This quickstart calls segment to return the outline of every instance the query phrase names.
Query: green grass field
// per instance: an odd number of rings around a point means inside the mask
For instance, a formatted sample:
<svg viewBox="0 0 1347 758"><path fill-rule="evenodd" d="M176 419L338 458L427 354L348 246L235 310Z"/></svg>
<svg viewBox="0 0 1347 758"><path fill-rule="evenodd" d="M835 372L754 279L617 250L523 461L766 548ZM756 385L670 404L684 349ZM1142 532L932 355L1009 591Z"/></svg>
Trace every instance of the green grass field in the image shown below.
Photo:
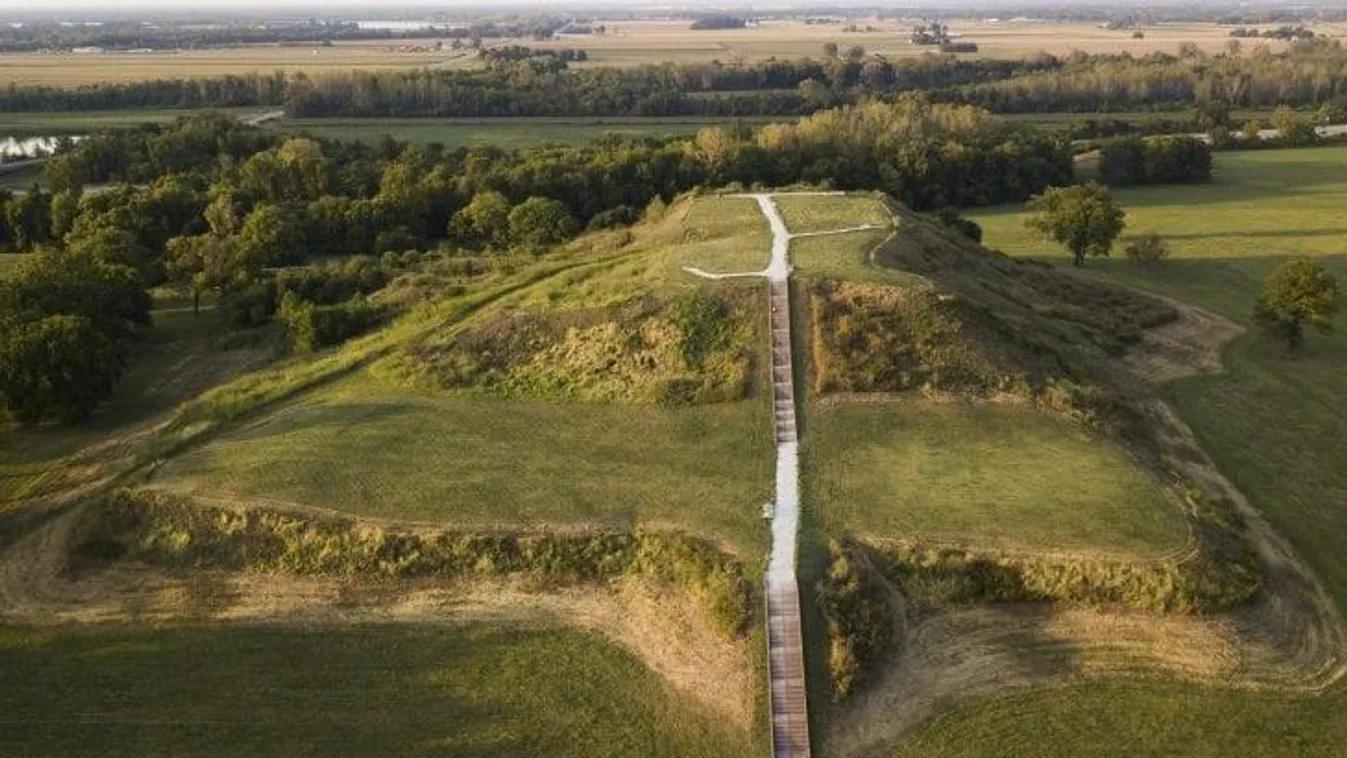
<svg viewBox="0 0 1347 758"><path fill-rule="evenodd" d="M674 409L625 405L503 401L452 393L418 393L358 376L324 388L162 466L152 483L199 494L237 499L277 499L375 517L458 524L544 526L587 525L677 527L727 540L738 548L765 548L767 536L756 507L771 495L773 438L765 399Z"/></svg>
<svg viewBox="0 0 1347 758"><path fill-rule="evenodd" d="M774 198L777 206L790 232L794 234L825 232L868 225L888 225L892 219L875 198L865 195L817 195L781 195Z"/></svg>
<svg viewBox="0 0 1347 758"><path fill-rule="evenodd" d="M925 537L984 546L1098 550L1146 557L1182 546L1188 534L1181 512L1117 444L1097 437L1076 425L1027 408L901 401L891 403L819 405L810 409L806 453L806 480L811 502L819 503L819 520L829 533L850 532L884 538Z"/></svg>
<svg viewBox="0 0 1347 758"><path fill-rule="evenodd" d="M937 718L918 728L890 754L895 758L979 758L1025 756L1040 758L1141 758L1255 756L1262 758L1337 758L1347 743L1347 721L1341 717L1347 701L1341 689L1318 698L1235 691L1181 683L1097 682L996 699Z"/></svg>
<svg viewBox="0 0 1347 758"><path fill-rule="evenodd" d="M729 123L727 119L670 117L659 118L569 119L535 118L423 119L340 118L324 119L287 119L268 123L268 128L289 133L304 133L333 139L375 141L385 136L420 144L440 143L449 149L488 145L508 149L532 147L552 143L571 145L585 144L610 136L659 138L691 135L704 126Z"/></svg>
<svg viewBox="0 0 1347 758"><path fill-rule="evenodd" d="M261 626L144 627L100 626L52 630L0 629L0 670L6 673L0 695L0 754L30 758L81 756L472 756L483 758L535 755L557 756L718 757L754 754L752 739L676 691L633 658L592 634L556 629L508 629L478 624L452 627L362 626L340 629L295 629Z"/></svg>
<svg viewBox="0 0 1347 758"><path fill-rule="evenodd" d="M1031 755L1042 756L1340 756L1347 741L1347 690L1341 684L1318 698L1252 693L1177 683L1103 682L1025 694L964 706L921 727L894 751L893 756L953 757ZM1299 552L1342 607L1347 607L1347 556L1340 548L1347 535L1347 454L1342 398L1347 391L1347 338L1311 336L1304 354L1293 360L1256 333L1237 338L1224 352L1225 375L1178 380L1162 391L1197 434L1205 450ZM1115 193L1129 212L1129 233L1154 229L1169 238L1176 257L1147 271L1124 260L1090 261L1091 273L1195 303L1245 324L1262 276L1286 255L1307 255L1347 277L1347 225L1338 221L1347 202L1347 149L1324 148L1218 154L1216 180L1208 186L1137 188ZM997 209L972 216L986 229L986 243L1020 255L1046 255L1047 247L1024 229L1018 209Z"/></svg>
<svg viewBox="0 0 1347 758"><path fill-rule="evenodd" d="M707 196L696 199L683 222L684 234L674 253L672 263L676 266L695 266L712 273L760 271L768 266L771 256L771 240L770 229L755 200L750 198L729 196Z"/></svg>
<svg viewBox="0 0 1347 758"><path fill-rule="evenodd" d="M22 112L0 113L0 137L15 135L34 135L87 134L94 131L116 128L131 127L149 123L166 123L180 117L205 112L201 110L181 109L139 109L134 110L60 112ZM216 109L221 112L241 117L264 112L264 108L238 108L234 109Z"/></svg>
<svg viewBox="0 0 1347 758"><path fill-rule="evenodd" d="M1294 360L1259 334L1250 333L1235 340L1224 353L1227 372L1220 376L1179 380L1164 391L1219 465L1323 578L1341 606L1347 609L1347 555L1337 548L1347 536L1347 443L1342 397L1347 396L1347 336L1309 336L1304 352ZM1155 229L1173 248L1173 258L1149 269L1118 259L1089 261L1090 273L1197 304L1246 325L1263 276L1287 256L1310 256L1347 282L1347 224L1340 210L1347 206L1347 148L1318 148L1217 154L1215 179L1209 186L1157 187L1117 191L1116 198L1128 212L1128 235ZM1024 228L1021 211L1002 209L972 216L984 226L986 243L1017 255L1049 255L1060 263L1065 259Z"/></svg>

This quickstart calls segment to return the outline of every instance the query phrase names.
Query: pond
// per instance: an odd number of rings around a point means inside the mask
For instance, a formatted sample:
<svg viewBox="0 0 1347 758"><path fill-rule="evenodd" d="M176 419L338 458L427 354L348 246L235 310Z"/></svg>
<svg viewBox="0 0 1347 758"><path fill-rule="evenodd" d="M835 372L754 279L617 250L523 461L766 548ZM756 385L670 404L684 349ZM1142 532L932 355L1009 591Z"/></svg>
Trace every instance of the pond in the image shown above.
<svg viewBox="0 0 1347 758"><path fill-rule="evenodd" d="M59 146L75 143L85 138L81 135L61 135L59 136L8 137L0 137L0 160L13 160L47 156L56 151Z"/></svg>

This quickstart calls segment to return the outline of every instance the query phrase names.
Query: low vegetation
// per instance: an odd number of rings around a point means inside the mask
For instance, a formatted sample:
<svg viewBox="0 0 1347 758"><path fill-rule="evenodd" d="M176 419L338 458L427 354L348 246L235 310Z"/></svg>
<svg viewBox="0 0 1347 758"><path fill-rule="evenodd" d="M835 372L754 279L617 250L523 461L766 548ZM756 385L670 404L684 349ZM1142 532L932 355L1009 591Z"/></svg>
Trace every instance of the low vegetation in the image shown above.
<svg viewBox="0 0 1347 758"><path fill-rule="evenodd" d="M752 305L747 299L693 292L671 302L649 295L616 307L549 314L499 312L447 340L434 340L408 346L406 357L392 371L425 378L444 389L478 387L498 397L575 399L587 401L623 401L641 403L678 404L735 401L748 396L756 352Z"/></svg>
<svg viewBox="0 0 1347 758"><path fill-rule="evenodd" d="M830 563L825 575L816 586L816 602L827 624L828 642L828 662L834 702L844 702L859 690L883 663L895 636L895 623L898 613L891 600L891 591L874 567L866 550L856 543L834 541L829 546Z"/></svg>
<svg viewBox="0 0 1347 758"><path fill-rule="evenodd" d="M134 560L168 568L379 578L435 577L441 579L520 577L545 585L607 581L634 574L666 583L695 596L708 619L728 638L744 632L752 615L749 586L739 565L704 542L674 534L610 532L569 536L456 531L417 532L361 525L348 519L308 519L271 511L198 506L166 493L123 491L112 494L86 515L81 545L75 549L85 558Z"/></svg>
<svg viewBox="0 0 1347 758"><path fill-rule="evenodd" d="M245 624L0 628L0 666L8 675L0 699L8 724L0 733L0 752L8 755L86 757L114 755L203 755L244 758L314 754L431 756L470 755L492 758L527 755L585 758L599 754L625 758L716 758L760 752L751 736L672 688L635 658L593 633L553 628L507 628L481 622L433 626L377 624L316 628Z"/></svg>

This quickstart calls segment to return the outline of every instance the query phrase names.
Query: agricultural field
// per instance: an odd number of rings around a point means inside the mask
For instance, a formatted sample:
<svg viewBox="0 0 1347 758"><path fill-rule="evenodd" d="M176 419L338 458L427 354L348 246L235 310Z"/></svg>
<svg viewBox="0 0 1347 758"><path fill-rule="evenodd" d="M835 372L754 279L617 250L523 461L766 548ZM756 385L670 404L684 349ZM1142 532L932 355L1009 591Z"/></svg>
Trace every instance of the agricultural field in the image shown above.
<svg viewBox="0 0 1347 758"><path fill-rule="evenodd" d="M317 75L352 70L432 68L470 68L479 65L474 50L450 50L447 39L443 50L406 51L400 47L433 47L436 39L344 41L326 47L254 45L215 49L96 54L47 54L29 53L0 55L0 82L70 87L105 82L121 82L170 77L209 77L281 70ZM753 29L693 31L686 20L595 20L608 27L605 35L563 35L553 40L508 39L491 42L498 45L520 44L540 49L584 48L590 57L580 66L634 66L669 62L754 61L819 55L823 44L832 42L844 47L858 45L889 58L922 55L932 49L908 43L912 23L862 18L851 19L863 32L844 32L841 25L810 25L794 20L768 20ZM1172 53L1185 41L1214 53L1227 44L1229 28L1211 24L1166 24L1144 29L1145 39L1133 39L1130 31L1108 31L1091 24L970 19L950 22L956 36L980 45L980 57L1019 58L1045 52L1062 55L1078 49L1093 53L1128 52L1138 56L1157 51ZM1345 25L1320 24L1310 27L1328 35L1347 36ZM1283 49L1284 43L1268 42L1273 53Z"/></svg>
<svg viewBox="0 0 1347 758"><path fill-rule="evenodd" d="M451 626L365 625L342 628L292 628L262 625L116 626L53 629L0 627L0 668L8 674L0 699L7 727L0 731L0 754L31 756L132 756L155 755L271 756L317 755L496 756L721 756L751 754L754 749L747 736L658 678L645 665L594 634L555 628L511 628L477 623Z"/></svg>
<svg viewBox="0 0 1347 758"><path fill-rule="evenodd" d="M20 53L0 55L0 81L23 85L41 85L72 87L99 83L124 82L173 77L208 78L251 73L272 73L278 70L316 74L361 70L439 67L455 68L478 65L474 52L445 49L441 51L401 52L390 48L405 43L392 41L338 42L329 47L254 45L215 49L169 50L140 53L70 54ZM434 45L434 40L413 40L412 45Z"/></svg>
<svg viewBox="0 0 1347 758"><path fill-rule="evenodd" d="M584 48L589 52L589 66L654 64L666 61L749 61L817 55L825 43L834 42L843 47L858 45L889 58L912 56L929 52L931 48L911 45L908 38L912 23L854 17L849 22L874 31L843 32L843 25L809 25L798 21L766 20L754 29L691 31L686 21L610 21L605 35L565 36L550 42L520 41L533 47ZM1019 58L1042 52L1065 54L1077 49L1094 53L1127 51L1139 56L1153 51L1174 52L1181 43L1191 41L1212 52L1222 49L1228 40L1229 29L1215 24L1167 24L1145 29L1145 39L1133 39L1130 31L1108 31L1088 23L1060 23L973 19L949 21L955 34L980 46L980 57ZM1340 28L1325 24L1321 32L1341 32Z"/></svg>
<svg viewBox="0 0 1347 758"><path fill-rule="evenodd" d="M1031 409L951 403L896 402L813 404L806 450L813 501L820 504L820 521L827 533L885 537L899 536L1013 549L1083 550L1150 558L1182 547L1188 535L1183 517L1153 477L1140 469L1124 448L1075 425Z"/></svg>

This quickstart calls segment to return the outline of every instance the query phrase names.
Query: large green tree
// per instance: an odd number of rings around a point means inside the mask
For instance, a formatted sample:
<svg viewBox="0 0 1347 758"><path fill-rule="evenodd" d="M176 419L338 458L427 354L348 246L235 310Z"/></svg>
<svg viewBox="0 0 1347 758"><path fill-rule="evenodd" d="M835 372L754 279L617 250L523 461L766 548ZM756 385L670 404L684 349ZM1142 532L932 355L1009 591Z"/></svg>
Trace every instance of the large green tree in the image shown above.
<svg viewBox="0 0 1347 758"><path fill-rule="evenodd" d="M1309 324L1322 333L1331 333L1333 329L1332 319L1339 309L1338 299L1339 287L1335 277L1319 265L1304 259L1295 259L1282 264L1265 280L1253 314L1255 322L1272 337L1286 343L1289 350L1297 350L1304 343L1304 325Z"/></svg>
<svg viewBox="0 0 1347 758"><path fill-rule="evenodd" d="M1036 214L1026 221L1027 226L1048 236L1064 246L1072 254L1074 266L1083 266L1087 255L1108 257L1114 243L1125 227L1125 213L1113 200L1107 188L1095 183L1069 187L1053 187L1027 201L1027 208Z"/></svg>
<svg viewBox="0 0 1347 758"><path fill-rule="evenodd" d="M112 392L121 375L125 357L124 348L87 318L75 315L57 314L7 326L0 335L0 397L15 420L24 425L32 425L51 418L64 422L73 422L85 420Z"/></svg>
<svg viewBox="0 0 1347 758"><path fill-rule="evenodd" d="M491 191L483 191L475 194L469 203L455 214L450 223L449 233L453 236L467 240L474 240L486 243L501 244L506 240L511 209L510 203L501 192Z"/></svg>
<svg viewBox="0 0 1347 758"><path fill-rule="evenodd" d="M511 239L517 244L535 250L564 241L575 232L575 221L561 202L550 198L530 197L510 211L508 218L508 226Z"/></svg>

